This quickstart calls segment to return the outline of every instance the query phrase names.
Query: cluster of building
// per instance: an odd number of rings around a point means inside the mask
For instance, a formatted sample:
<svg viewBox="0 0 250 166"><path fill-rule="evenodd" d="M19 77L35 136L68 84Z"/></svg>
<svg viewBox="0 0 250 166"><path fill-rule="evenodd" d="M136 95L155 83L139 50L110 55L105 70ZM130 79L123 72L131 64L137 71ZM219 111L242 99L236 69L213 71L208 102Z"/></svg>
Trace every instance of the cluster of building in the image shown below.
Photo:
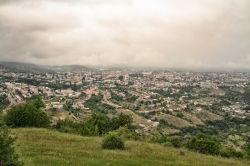
<svg viewBox="0 0 250 166"><path fill-rule="evenodd" d="M12 72L0 70L0 95L7 97L11 105L24 102L28 98L35 94L39 94L43 95L48 109L60 110L67 109L67 103L71 103L72 108L80 110L83 114L91 111L85 106L85 102L93 95L104 94L102 102L118 109L124 108L129 109L134 113L148 117L147 121L154 127L158 126L160 120L165 118L168 122L177 127L187 124L194 125L203 123L208 117L214 119L219 119L223 112L231 113L233 116L244 117L249 116L249 110L244 109L246 105L243 100L235 99L235 95L242 95L249 83L250 77L250 73L209 73L187 72L151 71L106 70L97 71L54 73L37 73L39 74L30 73ZM112 97L111 93L121 97L123 100L118 100ZM210 110L214 109L213 105L220 105L219 110ZM136 100L129 100L132 96ZM139 124L140 126L145 127L145 124ZM225 100L228 104L222 104ZM231 94L233 99L229 98ZM164 116L167 114L172 116Z"/></svg>

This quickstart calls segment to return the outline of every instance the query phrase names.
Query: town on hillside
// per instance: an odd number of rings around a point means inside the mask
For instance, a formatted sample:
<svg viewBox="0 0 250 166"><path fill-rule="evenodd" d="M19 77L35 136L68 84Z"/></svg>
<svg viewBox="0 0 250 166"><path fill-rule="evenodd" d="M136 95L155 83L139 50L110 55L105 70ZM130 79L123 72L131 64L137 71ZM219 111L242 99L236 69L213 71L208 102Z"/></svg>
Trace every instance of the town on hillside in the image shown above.
<svg viewBox="0 0 250 166"><path fill-rule="evenodd" d="M217 122L226 121L231 118L239 119L243 121L250 116L250 108L245 99L246 90L249 86L250 74L237 72L233 73L193 72L151 71L136 71L113 69L91 71L38 73L20 72L0 69L0 90L1 104L6 110L12 106L23 102L34 95L41 95L46 105L46 112L53 118L53 123L66 118L77 120L90 116L94 110L111 116L119 113L132 114L134 123L137 125L137 132L147 134L151 134L157 131L164 135L172 135L200 130L205 127L210 128L219 128ZM250 132L246 132L247 124L243 123L238 123L240 130L235 129L235 133L231 133L227 135L228 144L234 144L236 138L240 140L244 137L249 137Z"/></svg>

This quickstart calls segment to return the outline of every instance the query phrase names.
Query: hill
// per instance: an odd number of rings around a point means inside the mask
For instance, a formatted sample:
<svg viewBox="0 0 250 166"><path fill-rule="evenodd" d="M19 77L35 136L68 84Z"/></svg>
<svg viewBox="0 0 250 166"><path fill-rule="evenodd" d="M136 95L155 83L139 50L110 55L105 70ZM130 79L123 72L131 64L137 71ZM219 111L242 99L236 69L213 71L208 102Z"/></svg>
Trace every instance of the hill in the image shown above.
<svg viewBox="0 0 250 166"><path fill-rule="evenodd" d="M26 63L10 62L0 62L0 69L3 69L14 72L20 72L37 73L50 73L54 72L54 71L45 66L43 66L32 64Z"/></svg>
<svg viewBox="0 0 250 166"><path fill-rule="evenodd" d="M65 65L61 66L50 66L50 69L56 72L83 72L94 71L98 71L97 69L84 66L80 65Z"/></svg>
<svg viewBox="0 0 250 166"><path fill-rule="evenodd" d="M0 69L3 69L14 72L19 72L36 73L47 73L64 72L75 72L92 71L96 71L97 69L92 68L80 65L71 65L57 66L53 66L37 65L28 63L10 62L1 62L0 60Z"/></svg>
<svg viewBox="0 0 250 166"><path fill-rule="evenodd" d="M74 166L91 165L117 165L121 166L134 165L132 166L141 165L152 165L191 166L227 166L231 165L236 166L245 166L250 165L250 161L243 160L229 159L218 157L208 156L188 151L184 155L180 155L180 150L169 147L164 147L160 145L141 142L131 141L126 141L126 150L122 151L104 150L101 149L101 138L97 137L85 137L57 132L52 130L31 128L21 128L12 130L17 136L16 150L21 154L21 158L27 166L62 166L70 165Z"/></svg>

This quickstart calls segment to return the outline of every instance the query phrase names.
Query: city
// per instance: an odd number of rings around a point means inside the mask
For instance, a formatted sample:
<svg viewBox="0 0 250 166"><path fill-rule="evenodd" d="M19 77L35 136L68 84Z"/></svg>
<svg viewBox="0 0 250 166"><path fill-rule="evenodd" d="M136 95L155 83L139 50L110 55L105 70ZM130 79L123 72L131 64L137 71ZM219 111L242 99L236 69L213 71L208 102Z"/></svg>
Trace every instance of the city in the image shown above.
<svg viewBox="0 0 250 166"><path fill-rule="evenodd" d="M4 68L0 69L0 96L6 100L6 110L10 107L24 102L34 95L42 95L46 105L46 113L52 117L53 124L56 124L58 120L63 120L67 118L78 121L88 117L95 111L111 116L121 113L130 114L133 116L133 122L137 127L136 132L145 135L153 135L157 133L168 136L192 134L203 128L209 128L216 134L223 132L224 143L237 149L240 149L246 140L250 138L249 131L249 121L250 113L249 104L245 99L246 90L249 86L250 74L242 72L206 72L202 73L196 72L152 71L131 71L123 69L118 70L100 69L72 72L33 73L9 71ZM218 129L215 122L223 124L227 121L232 122L232 118L237 119L235 124L231 124L228 128ZM93 100L97 96L101 98L97 101Z"/></svg>
<svg viewBox="0 0 250 166"><path fill-rule="evenodd" d="M250 0L54 0L0 0L0 166L250 166L250 22Z"/></svg>

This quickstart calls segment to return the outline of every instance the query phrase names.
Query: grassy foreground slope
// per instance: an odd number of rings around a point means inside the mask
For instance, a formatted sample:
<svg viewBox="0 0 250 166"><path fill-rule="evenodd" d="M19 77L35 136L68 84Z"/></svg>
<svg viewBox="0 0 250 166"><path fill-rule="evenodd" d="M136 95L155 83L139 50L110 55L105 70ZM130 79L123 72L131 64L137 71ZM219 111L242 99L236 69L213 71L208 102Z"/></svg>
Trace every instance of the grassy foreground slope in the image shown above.
<svg viewBox="0 0 250 166"><path fill-rule="evenodd" d="M16 150L21 154L21 158L27 166L69 166L95 165L132 166L141 165L146 166L153 165L151 166L160 165L183 166L245 166L250 165L249 161L242 160L228 159L217 157L208 156L187 151L184 156L180 155L180 150L168 147L164 147L159 145L141 142L129 141L126 142L126 150L120 151L105 150L101 149L101 138L95 137L85 137L57 132L52 130L31 128L13 129L13 131L17 136Z"/></svg>

